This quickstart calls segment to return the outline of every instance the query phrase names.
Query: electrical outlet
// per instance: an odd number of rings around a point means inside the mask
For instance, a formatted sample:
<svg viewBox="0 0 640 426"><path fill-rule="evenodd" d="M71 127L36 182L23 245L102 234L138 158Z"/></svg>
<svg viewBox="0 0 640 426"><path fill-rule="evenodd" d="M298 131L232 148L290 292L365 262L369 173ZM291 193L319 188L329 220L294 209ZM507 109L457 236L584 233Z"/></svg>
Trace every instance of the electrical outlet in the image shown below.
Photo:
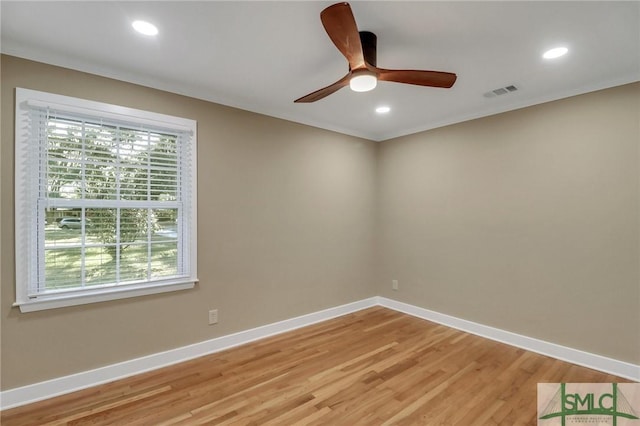
<svg viewBox="0 0 640 426"><path fill-rule="evenodd" d="M209 325L212 325L218 323L218 310L216 309L214 309L209 311Z"/></svg>
<svg viewBox="0 0 640 426"><path fill-rule="evenodd" d="M392 289L396 291L399 289L399 285L398 280L392 280Z"/></svg>

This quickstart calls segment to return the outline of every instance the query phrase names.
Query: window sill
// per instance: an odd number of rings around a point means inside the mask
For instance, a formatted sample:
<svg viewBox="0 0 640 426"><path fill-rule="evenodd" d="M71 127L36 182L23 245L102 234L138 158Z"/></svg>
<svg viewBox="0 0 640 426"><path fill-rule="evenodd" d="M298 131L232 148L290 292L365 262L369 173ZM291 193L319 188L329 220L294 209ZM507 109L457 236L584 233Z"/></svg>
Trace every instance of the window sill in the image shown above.
<svg viewBox="0 0 640 426"><path fill-rule="evenodd" d="M92 292L87 292L71 294L61 294L34 298L23 301L18 301L12 305L15 307L19 307L21 312L24 313L52 309L121 299L190 289L194 287L197 281L182 281L169 283L121 288L114 288Z"/></svg>

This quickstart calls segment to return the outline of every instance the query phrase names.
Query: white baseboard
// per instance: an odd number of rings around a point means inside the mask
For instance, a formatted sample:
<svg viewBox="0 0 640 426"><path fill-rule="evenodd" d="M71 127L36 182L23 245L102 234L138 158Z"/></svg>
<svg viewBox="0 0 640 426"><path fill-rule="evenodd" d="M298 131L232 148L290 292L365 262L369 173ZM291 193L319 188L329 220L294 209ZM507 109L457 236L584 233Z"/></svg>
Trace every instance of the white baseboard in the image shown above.
<svg viewBox="0 0 640 426"><path fill-rule="evenodd" d="M640 382L640 366L548 342L506 331L433 311L383 297L378 297L377 301L379 305L401 312L486 338L571 363L632 380Z"/></svg>
<svg viewBox="0 0 640 426"><path fill-rule="evenodd" d="M0 409L3 410L35 402L153 370L224 350L244 344L378 305L493 340L501 342L572 363L640 382L640 366L562 346L461 319L383 297L373 297L359 301L255 328L167 351L79 373L0 392Z"/></svg>
<svg viewBox="0 0 640 426"><path fill-rule="evenodd" d="M282 333L371 307L377 305L377 298L373 297L355 302L270 324L186 346L79 373L0 392L0 409L3 410L35 402L102 384L189 360Z"/></svg>

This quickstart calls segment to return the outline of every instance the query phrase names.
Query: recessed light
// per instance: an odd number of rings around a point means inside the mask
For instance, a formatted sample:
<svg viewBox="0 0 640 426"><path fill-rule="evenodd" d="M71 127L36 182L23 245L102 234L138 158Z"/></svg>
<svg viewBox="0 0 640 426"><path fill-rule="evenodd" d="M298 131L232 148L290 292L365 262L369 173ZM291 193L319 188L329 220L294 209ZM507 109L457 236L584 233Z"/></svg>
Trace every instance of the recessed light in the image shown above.
<svg viewBox="0 0 640 426"><path fill-rule="evenodd" d="M379 114L385 114L391 111L389 106L378 106L375 111Z"/></svg>
<svg viewBox="0 0 640 426"><path fill-rule="evenodd" d="M547 51L543 54L543 58L548 59L554 59L560 57L564 55L569 51L566 47L557 47Z"/></svg>
<svg viewBox="0 0 640 426"><path fill-rule="evenodd" d="M132 23L132 27L138 32L145 35L154 36L158 34L158 30L156 26L148 22L140 20L137 20Z"/></svg>

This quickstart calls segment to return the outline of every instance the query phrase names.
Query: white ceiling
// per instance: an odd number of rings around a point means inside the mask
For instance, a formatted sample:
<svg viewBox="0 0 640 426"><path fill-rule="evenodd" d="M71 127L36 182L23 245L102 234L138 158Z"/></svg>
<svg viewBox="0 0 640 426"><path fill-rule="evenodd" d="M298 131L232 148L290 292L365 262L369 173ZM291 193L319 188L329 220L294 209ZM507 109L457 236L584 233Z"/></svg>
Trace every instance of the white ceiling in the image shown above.
<svg viewBox="0 0 640 426"><path fill-rule="evenodd" d="M293 100L338 80L347 72L347 63L325 33L318 14L332 2L297 1L281 2L197 2L175 1L150 2L114 1L30 2L1 1L1 49L3 53L93 73L374 140L385 139L552 100L640 80L640 2L541 2L442 2L354 1L350 2L359 28L378 35L378 65L384 68L437 70L457 73L459 79L451 90L381 82L373 92L356 93L347 88L313 104L293 104ZM129 26L134 19L146 19L158 25L161 34L154 38L139 35ZM571 49L567 55L554 61L541 59L544 50L561 44ZM489 99L482 94L513 83L519 91ZM374 107L385 104L393 109L386 115L375 114Z"/></svg>

